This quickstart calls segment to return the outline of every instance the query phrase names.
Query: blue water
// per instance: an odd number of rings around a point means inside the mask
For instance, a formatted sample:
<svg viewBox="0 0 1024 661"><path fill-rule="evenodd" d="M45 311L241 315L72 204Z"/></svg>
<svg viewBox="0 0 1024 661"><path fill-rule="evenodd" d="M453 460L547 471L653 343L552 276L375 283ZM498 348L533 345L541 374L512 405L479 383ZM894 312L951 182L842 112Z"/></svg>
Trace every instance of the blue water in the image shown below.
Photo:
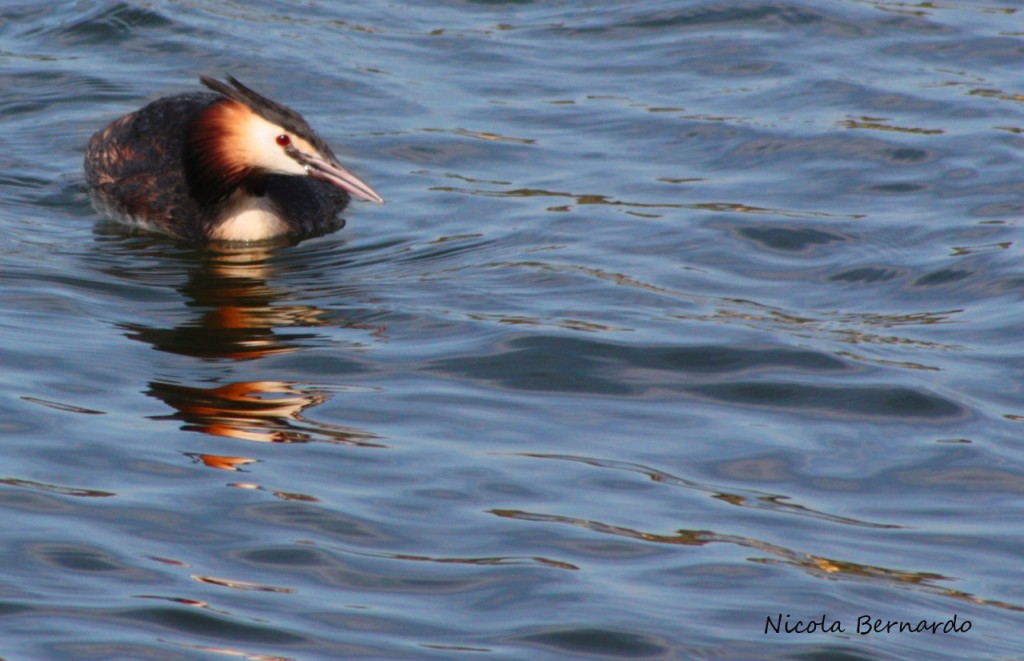
<svg viewBox="0 0 1024 661"><path fill-rule="evenodd" d="M5 3L0 10L0 469L0 657L9 659L587 659L1009 659L1024 653L1024 426L1024 256L1020 246L1024 208L1024 14L1015 2L669 1L242 3L225 1ZM105 223L88 204L80 164L93 131L161 95L198 89L197 75L231 75L302 112L349 166L389 200L385 206L353 203L345 230L289 247L198 249ZM885 623L924 621L938 632L885 631Z"/></svg>

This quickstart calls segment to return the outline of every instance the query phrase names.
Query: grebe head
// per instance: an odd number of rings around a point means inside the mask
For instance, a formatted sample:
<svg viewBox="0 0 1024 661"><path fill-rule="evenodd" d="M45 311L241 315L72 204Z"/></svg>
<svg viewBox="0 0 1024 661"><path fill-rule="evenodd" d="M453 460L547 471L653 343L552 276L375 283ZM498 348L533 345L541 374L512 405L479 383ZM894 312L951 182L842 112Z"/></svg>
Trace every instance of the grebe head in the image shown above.
<svg viewBox="0 0 1024 661"><path fill-rule="evenodd" d="M201 75L200 82L223 97L213 103L197 117L190 130L187 149L187 159L193 191L201 200L212 202L225 198L242 184L257 187L264 174L309 176L322 180L355 196L375 202L383 202L382 198L367 184L341 166L329 147L297 112L261 95L229 76L226 83Z"/></svg>

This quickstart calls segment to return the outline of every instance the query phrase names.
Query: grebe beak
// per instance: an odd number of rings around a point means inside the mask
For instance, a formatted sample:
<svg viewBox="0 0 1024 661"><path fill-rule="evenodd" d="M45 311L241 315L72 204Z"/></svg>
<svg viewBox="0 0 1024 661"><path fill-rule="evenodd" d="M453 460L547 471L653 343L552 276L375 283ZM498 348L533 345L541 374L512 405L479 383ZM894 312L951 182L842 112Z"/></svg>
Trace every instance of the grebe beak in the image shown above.
<svg viewBox="0 0 1024 661"><path fill-rule="evenodd" d="M361 198L378 203L384 203L383 198L368 185L335 161L328 161L300 151L297 157L304 166L308 175L326 182Z"/></svg>

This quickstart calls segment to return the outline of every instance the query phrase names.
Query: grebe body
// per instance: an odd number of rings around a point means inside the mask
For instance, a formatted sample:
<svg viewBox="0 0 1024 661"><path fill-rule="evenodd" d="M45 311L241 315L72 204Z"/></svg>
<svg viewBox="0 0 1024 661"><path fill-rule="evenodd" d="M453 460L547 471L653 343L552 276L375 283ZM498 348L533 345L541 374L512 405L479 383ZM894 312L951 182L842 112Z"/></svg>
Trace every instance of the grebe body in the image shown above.
<svg viewBox="0 0 1024 661"><path fill-rule="evenodd" d="M373 189L342 167L329 147L296 111L262 96L228 76L226 83L201 76L200 81L214 92L190 93L161 98L115 121L92 136L85 154L85 176L95 205L107 215L147 229L198 242L222 241L258 241L282 237L297 239L324 234L344 225L338 217L352 195L377 202L384 201Z"/></svg>

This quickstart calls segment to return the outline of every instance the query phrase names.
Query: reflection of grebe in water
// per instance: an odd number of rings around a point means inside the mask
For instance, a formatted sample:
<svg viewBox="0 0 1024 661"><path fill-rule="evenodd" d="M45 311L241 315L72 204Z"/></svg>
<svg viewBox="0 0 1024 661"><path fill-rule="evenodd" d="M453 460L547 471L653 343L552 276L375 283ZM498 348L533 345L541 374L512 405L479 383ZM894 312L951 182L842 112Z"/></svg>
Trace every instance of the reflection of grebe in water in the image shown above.
<svg viewBox="0 0 1024 661"><path fill-rule="evenodd" d="M376 202L384 200L371 188L340 165L329 147L297 112L260 95L228 75L230 85L202 76L201 82L216 93L189 93L159 99L105 127L91 138L85 155L85 171L90 193L102 211L146 228L195 241L257 241L280 237L299 239L332 231L343 225L336 218L353 195Z"/></svg>
<svg viewBox="0 0 1024 661"><path fill-rule="evenodd" d="M321 442L377 448L380 436L372 431L317 420L306 413L340 393L376 391L334 382L338 372L358 371L360 363L343 355L332 356L328 383L310 384L259 378L251 362L330 344L330 355L345 344L361 347L367 336L377 337L385 333L386 326L367 324L358 310L353 317L289 299L288 292L277 290L268 280L274 276L273 250L270 246L217 243L203 250L203 260L193 260L193 251L183 251L179 257L193 269L179 290L185 298L184 314L168 326L163 309L157 323L119 323L128 338L146 343L161 352L199 358L201 363L216 365L215 375L206 375L198 382L191 366L183 376L161 370L160 375L151 379L147 393L173 409L173 414L153 418L181 420L183 429L209 435L264 442L287 443ZM167 268L133 270L129 261L127 271L122 260L114 259L111 273L124 280L145 283L151 275L163 284ZM205 464L220 468L245 465L246 457L196 454ZM333 326L330 337L320 335L312 329ZM230 365L248 361L251 366L237 370ZM349 340L336 335L340 332L353 337Z"/></svg>
<svg viewBox="0 0 1024 661"><path fill-rule="evenodd" d="M374 441L380 436L372 432L347 426L316 422L304 418L302 412L327 400L328 396L325 392L305 388L300 384L272 381L235 382L213 387L196 387L153 381L147 394L156 397L175 409L176 413L168 417L185 421L184 429L217 436L260 442L289 443L324 442L364 447L387 447Z"/></svg>

